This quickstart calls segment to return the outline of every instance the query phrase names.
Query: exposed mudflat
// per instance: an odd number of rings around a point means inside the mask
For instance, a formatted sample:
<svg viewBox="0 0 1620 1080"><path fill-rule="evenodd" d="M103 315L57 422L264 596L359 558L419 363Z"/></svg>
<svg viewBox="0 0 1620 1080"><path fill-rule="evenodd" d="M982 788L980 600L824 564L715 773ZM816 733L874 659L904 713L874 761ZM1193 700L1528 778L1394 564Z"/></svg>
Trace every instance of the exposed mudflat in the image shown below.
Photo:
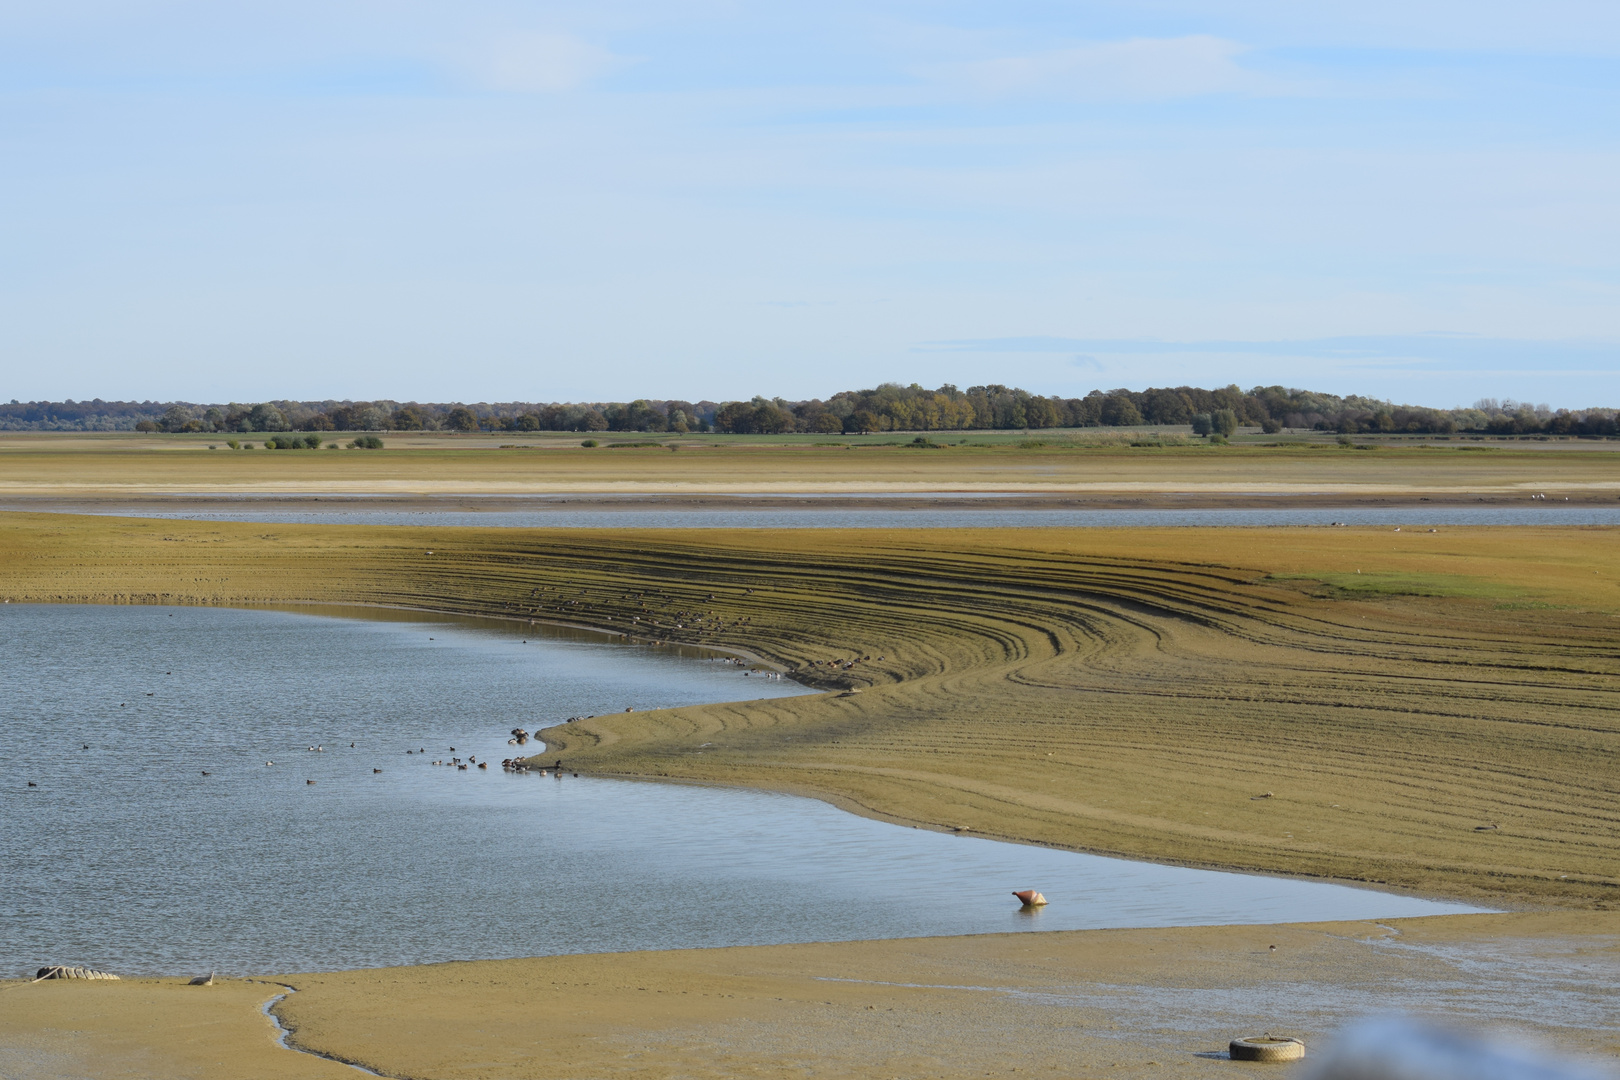
<svg viewBox="0 0 1620 1080"><path fill-rule="evenodd" d="M276 1046L276 1031L258 1008L290 984L298 990L275 1008L296 1045L400 1077L443 1078L922 1076L1231 1076L1224 1048L1235 1035L1292 1034L1318 1050L1337 1028L1360 1016L1395 1011L1554 1042L1562 1053L1612 1062L1620 1048L1612 988L1620 977L1620 914L1524 913L1365 923L1099 931L558 957L284 976L193 989L176 980L8 985L0 993L0 1074L10 1078L333 1078L357 1075L346 1066Z"/></svg>

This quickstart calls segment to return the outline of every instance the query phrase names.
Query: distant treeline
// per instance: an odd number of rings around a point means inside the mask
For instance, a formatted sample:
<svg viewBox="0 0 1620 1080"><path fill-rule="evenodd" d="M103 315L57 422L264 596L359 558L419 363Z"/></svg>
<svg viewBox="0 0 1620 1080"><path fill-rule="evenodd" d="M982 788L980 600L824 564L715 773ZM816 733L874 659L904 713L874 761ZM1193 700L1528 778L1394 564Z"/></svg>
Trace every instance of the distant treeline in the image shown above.
<svg viewBox="0 0 1620 1080"><path fill-rule="evenodd" d="M874 389L840 392L825 400L788 401L780 398L725 402L644 399L622 403L401 403L393 401L275 401L252 404L197 404L181 402L41 402L0 404L0 430L37 430L195 432L444 431L705 432L749 434L804 432L830 435L887 431L1010 430L1191 424L1200 434L1248 424L1271 434L1285 429L1369 433L1617 436L1616 411L1610 408L1558 409L1507 400L1484 399L1467 408L1448 410L1402 405L1359 396L1344 397L1278 386L1242 390L1235 386L1212 390L1190 387L1094 391L1083 397L1042 396L1000 385L928 388L885 384Z"/></svg>

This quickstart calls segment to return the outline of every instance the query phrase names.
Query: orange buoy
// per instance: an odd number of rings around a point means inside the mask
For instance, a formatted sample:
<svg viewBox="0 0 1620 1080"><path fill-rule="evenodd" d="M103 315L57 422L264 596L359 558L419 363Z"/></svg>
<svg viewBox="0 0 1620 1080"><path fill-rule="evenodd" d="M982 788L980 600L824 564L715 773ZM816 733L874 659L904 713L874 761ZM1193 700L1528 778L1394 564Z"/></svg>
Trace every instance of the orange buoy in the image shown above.
<svg viewBox="0 0 1620 1080"><path fill-rule="evenodd" d="M1045 906L1048 902L1041 892L1034 890L1014 891L1013 895L1019 899L1024 907L1032 907Z"/></svg>

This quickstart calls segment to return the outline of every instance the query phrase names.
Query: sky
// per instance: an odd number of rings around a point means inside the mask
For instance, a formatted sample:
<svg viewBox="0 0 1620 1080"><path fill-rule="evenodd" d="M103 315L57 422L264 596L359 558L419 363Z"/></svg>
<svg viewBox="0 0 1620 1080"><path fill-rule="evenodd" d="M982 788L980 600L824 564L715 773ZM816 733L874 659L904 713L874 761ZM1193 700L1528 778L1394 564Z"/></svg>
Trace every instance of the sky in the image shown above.
<svg viewBox="0 0 1620 1080"><path fill-rule="evenodd" d="M1005 384L1069 396L1116 387L1277 384L1445 407L1493 396L1570 407L1620 404L1620 4L1607 0L1411 0L818 1L217 0L0 0L0 399L362 399L508 401L817 397L885 382Z"/></svg>

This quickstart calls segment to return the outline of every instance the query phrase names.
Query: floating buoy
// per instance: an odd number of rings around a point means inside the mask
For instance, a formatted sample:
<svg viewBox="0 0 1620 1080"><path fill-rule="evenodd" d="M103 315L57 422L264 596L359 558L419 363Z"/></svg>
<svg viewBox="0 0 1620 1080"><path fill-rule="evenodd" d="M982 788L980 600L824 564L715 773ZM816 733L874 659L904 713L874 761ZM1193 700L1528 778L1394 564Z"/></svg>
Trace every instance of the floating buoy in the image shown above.
<svg viewBox="0 0 1620 1080"><path fill-rule="evenodd" d="M1033 907L1044 906L1049 903L1041 892L1034 890L1023 890L1012 893L1015 897L1019 899L1024 907Z"/></svg>

